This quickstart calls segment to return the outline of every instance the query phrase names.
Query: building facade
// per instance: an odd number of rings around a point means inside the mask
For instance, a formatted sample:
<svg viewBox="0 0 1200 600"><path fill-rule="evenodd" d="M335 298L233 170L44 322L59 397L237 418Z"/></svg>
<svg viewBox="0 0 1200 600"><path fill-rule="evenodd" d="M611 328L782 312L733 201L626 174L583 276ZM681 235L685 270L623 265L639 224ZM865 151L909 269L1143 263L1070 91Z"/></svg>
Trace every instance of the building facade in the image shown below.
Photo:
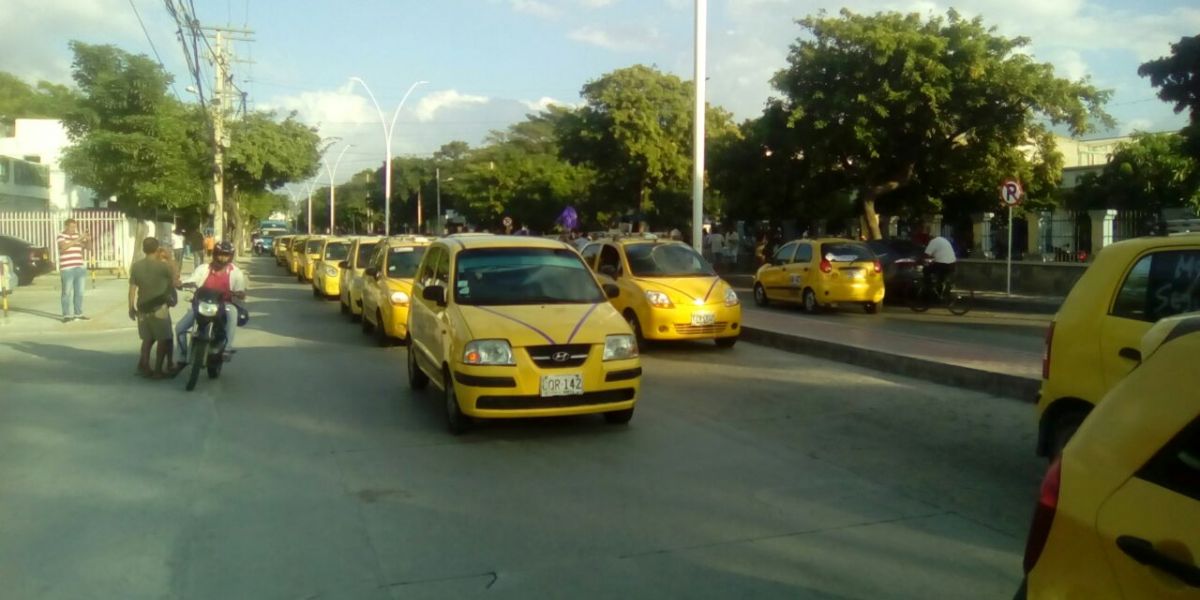
<svg viewBox="0 0 1200 600"><path fill-rule="evenodd" d="M71 210L97 207L95 194L87 188L75 185L61 168L61 157L70 144L66 130L60 121L51 119L16 119L13 124L0 128L0 211L49 210Z"/></svg>

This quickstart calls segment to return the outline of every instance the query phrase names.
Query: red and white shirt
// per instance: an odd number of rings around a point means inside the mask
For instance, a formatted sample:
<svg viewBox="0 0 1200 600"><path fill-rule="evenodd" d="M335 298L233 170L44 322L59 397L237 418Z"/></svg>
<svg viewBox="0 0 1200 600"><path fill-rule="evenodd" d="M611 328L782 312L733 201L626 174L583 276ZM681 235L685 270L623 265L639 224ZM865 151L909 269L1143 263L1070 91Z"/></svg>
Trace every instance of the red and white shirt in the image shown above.
<svg viewBox="0 0 1200 600"><path fill-rule="evenodd" d="M82 246L72 246L59 252L59 267L60 271L65 269L85 266ZM70 234L63 232L58 235L57 240L59 247L65 242L76 243L81 239L81 234Z"/></svg>

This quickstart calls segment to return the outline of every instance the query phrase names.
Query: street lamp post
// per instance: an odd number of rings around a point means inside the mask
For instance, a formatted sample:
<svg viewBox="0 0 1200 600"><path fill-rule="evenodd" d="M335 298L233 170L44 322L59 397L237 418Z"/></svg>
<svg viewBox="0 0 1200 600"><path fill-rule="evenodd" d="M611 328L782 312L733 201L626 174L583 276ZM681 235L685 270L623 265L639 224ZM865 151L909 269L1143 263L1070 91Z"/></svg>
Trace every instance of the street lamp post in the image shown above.
<svg viewBox="0 0 1200 600"><path fill-rule="evenodd" d="M702 251L703 197L705 146L706 47L707 11L707 0L695 0L695 20L694 83L695 98L694 115L694 138L693 142L694 154L693 176L692 237L693 247L698 251Z"/></svg>
<svg viewBox="0 0 1200 600"><path fill-rule="evenodd" d="M440 167L435 167L436 191L436 199L437 219L435 227L435 235L440 235L444 233L443 215L441 206L440 185L441 181L440 174ZM454 181L453 176L444 180L448 182Z"/></svg>
<svg viewBox="0 0 1200 600"><path fill-rule="evenodd" d="M351 81L359 83L364 89L377 109L385 137L385 153L386 157L385 168L385 185L384 189L385 211L384 236L390 235L390 206L392 170L392 152L391 141L397 117L408 97L417 86L429 83L423 80L414 82L408 89L394 112L389 125L379 104L364 80L358 77L351 77Z"/></svg>
<svg viewBox="0 0 1200 600"><path fill-rule="evenodd" d="M316 185L316 178L308 184L307 195L307 226L306 233L311 235L312 231L312 194Z"/></svg>
<svg viewBox="0 0 1200 600"><path fill-rule="evenodd" d="M329 235L336 235L335 226L335 180L336 171L346 151L354 145L349 144L343 148L331 170L328 161L324 161L327 172L329 176L330 201L329 211L330 209L330 220Z"/></svg>

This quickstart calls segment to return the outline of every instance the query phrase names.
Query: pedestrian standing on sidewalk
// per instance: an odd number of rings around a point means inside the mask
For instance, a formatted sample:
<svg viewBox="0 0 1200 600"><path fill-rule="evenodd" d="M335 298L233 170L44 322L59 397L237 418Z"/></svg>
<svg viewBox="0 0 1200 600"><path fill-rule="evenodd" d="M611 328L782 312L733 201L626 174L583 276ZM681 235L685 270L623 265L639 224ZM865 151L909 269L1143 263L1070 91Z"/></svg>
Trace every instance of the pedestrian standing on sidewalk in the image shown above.
<svg viewBox="0 0 1200 600"><path fill-rule="evenodd" d="M160 242L152 237L143 239L142 248L146 256L132 265L130 270L129 305L129 317L137 322L139 337L142 341L137 370L137 374L154 379L161 379L175 374L179 370L166 360L172 356L172 327L169 310L176 277L174 269L160 252ZM150 354L154 343L158 344L154 369L150 365ZM164 362L169 371L164 371Z"/></svg>
<svg viewBox="0 0 1200 600"><path fill-rule="evenodd" d="M172 244L171 248L173 255L176 272L181 271L184 252L185 239L182 233L182 230L177 228L172 232Z"/></svg>
<svg viewBox="0 0 1200 600"><path fill-rule="evenodd" d="M187 236L190 251L192 255L194 268L200 267L204 262L204 237L198 228L189 230Z"/></svg>
<svg viewBox="0 0 1200 600"><path fill-rule="evenodd" d="M57 244L59 255L59 267L61 282L61 298L62 322L66 323L75 320L90 320L83 312L83 297L87 271L85 266L84 247L90 240L87 236L79 233L77 220L70 218L65 221L65 230L57 236Z"/></svg>

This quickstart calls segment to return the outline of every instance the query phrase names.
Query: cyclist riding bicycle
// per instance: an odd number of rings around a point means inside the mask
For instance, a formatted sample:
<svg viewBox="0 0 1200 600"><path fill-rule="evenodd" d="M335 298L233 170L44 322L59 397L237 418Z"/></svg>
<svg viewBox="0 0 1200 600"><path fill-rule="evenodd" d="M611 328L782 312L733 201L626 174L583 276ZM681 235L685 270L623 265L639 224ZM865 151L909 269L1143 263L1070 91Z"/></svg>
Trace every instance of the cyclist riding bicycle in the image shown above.
<svg viewBox="0 0 1200 600"><path fill-rule="evenodd" d="M938 236L930 240L924 251L924 258L928 261L923 272L925 289L932 290L939 296L945 292L945 285L955 273L956 267L956 255L952 245L949 240L942 236Z"/></svg>

